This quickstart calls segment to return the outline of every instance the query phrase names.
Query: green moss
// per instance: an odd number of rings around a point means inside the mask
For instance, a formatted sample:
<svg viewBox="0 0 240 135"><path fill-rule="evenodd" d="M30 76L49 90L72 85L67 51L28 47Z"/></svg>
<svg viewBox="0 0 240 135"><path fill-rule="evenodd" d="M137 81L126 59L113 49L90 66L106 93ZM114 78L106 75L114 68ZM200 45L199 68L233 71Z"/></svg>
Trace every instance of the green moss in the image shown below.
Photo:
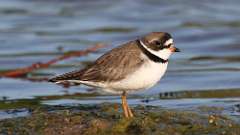
<svg viewBox="0 0 240 135"><path fill-rule="evenodd" d="M65 99L77 99L81 98L81 99L85 97L95 97L99 94L95 93L75 93L73 94L56 95L44 96L37 96L36 99L41 100L50 100Z"/></svg>
<svg viewBox="0 0 240 135"><path fill-rule="evenodd" d="M122 119L118 120L118 122L114 124L111 130L112 130L112 132L119 134L125 133L127 128L129 125L131 121L132 120L126 119Z"/></svg>
<svg viewBox="0 0 240 135"><path fill-rule="evenodd" d="M235 27L237 28L240 27L240 22L238 21L231 21L229 22L215 22L205 23L191 22L186 22L183 24L181 25L184 27L206 27L204 28L209 27L217 27L224 26L236 28Z"/></svg>
<svg viewBox="0 0 240 135"><path fill-rule="evenodd" d="M23 99L19 100L10 100L0 101L0 109L9 109L24 108L29 108L38 107L40 105L40 101L36 99L30 99L32 100L28 99Z"/></svg>
<svg viewBox="0 0 240 135"><path fill-rule="evenodd" d="M31 116L22 118L8 119L0 121L0 134L44 134L48 135L53 134L66 134L97 135L131 135L135 134L142 135L146 135L150 134L157 135L169 135L178 134L191 135L206 134L210 135L223 134L235 134L239 133L240 125L222 115L202 115L197 113L174 110L168 110L157 107L145 106L138 106L133 108L135 117L130 119L123 118L118 110L115 110L115 104L104 103L99 105L82 105L74 107L54 106L43 106L39 108L34 108Z"/></svg>
<svg viewBox="0 0 240 135"><path fill-rule="evenodd" d="M0 109L10 109L27 108L33 108L41 106L41 102L46 100L50 100L65 99L77 99L81 98L82 99L86 97L93 97L97 96L97 93L75 93L73 94L58 95L44 96L40 96L36 97L33 99L26 99L10 100L3 98L5 99L0 100Z"/></svg>
<svg viewBox="0 0 240 135"><path fill-rule="evenodd" d="M103 28L92 29L94 30L85 31L88 33L94 33L98 32L105 33L116 33L117 31L117 33L121 32L122 33L126 33L131 32L136 30L136 28L131 28L117 27L101 27Z"/></svg>
<svg viewBox="0 0 240 135"><path fill-rule="evenodd" d="M197 90L187 91L182 91L167 93L160 93L159 95L161 99L171 99L188 98L223 98L236 97L240 97L240 90L238 89L230 89L228 90L205 90L201 91Z"/></svg>

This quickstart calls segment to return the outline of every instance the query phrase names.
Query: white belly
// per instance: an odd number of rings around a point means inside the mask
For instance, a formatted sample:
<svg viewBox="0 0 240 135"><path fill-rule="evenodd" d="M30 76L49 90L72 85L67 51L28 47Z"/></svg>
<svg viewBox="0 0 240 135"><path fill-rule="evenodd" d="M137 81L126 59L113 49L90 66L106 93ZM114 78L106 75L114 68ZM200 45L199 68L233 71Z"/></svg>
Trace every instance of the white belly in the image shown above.
<svg viewBox="0 0 240 135"><path fill-rule="evenodd" d="M126 91L130 91L143 90L149 88L153 86L159 81L166 71L167 67L167 63L157 63L150 61L144 64L137 70L132 74L129 75L124 79L120 81L112 83L107 85L108 88L105 90L108 92L115 93L119 93L124 90Z"/></svg>
<svg viewBox="0 0 240 135"><path fill-rule="evenodd" d="M122 80L115 82L108 83L106 82L98 82L100 83L86 81L72 80L68 80L70 81L79 83L79 82L84 84L87 85L100 88L107 92L114 93L122 93L122 91L129 91L127 92L142 90L149 88L153 86L159 81L166 71L168 63L157 63L152 61L148 59L143 65L133 73L130 74ZM142 55L142 56L146 61L146 56Z"/></svg>
<svg viewBox="0 0 240 135"><path fill-rule="evenodd" d="M129 91L127 92L142 90L149 88L153 86L159 81L166 71L168 63L157 63L150 61L149 61L144 64L138 69L133 73L129 75L124 79L116 82L110 83L100 83L84 81L79 81L82 83L86 85L87 85L100 88L105 91L111 93L122 93L122 91ZM75 80L70 80L73 82L75 82ZM78 83L80 82L78 81L77 81Z"/></svg>

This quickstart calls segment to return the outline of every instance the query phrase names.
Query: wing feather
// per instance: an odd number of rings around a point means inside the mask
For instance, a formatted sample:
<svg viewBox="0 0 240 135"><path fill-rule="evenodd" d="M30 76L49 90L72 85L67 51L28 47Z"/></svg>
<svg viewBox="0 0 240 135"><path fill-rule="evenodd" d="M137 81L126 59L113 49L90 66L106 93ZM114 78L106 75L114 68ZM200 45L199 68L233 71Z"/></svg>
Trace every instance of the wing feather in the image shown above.
<svg viewBox="0 0 240 135"><path fill-rule="evenodd" d="M105 54L99 58L90 66L82 70L75 71L64 74L56 77L50 80L50 81L54 82L58 81L77 80L83 81L100 82L106 82L117 81L123 79L129 74L130 74L140 67L143 62L143 58L139 57L141 52L137 45L135 41L133 41L126 44L113 49Z"/></svg>

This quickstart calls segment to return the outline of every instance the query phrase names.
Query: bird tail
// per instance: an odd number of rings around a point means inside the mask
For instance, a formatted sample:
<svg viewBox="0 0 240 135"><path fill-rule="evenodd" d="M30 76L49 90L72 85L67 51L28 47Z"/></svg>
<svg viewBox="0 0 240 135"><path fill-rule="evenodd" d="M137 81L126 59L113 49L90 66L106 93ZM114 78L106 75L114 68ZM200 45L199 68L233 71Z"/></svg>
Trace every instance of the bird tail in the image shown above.
<svg viewBox="0 0 240 135"><path fill-rule="evenodd" d="M76 71L74 71L63 74L52 78L47 81L50 82L51 82L59 84L60 83L66 83L66 82L70 83L79 84L77 85L81 84L80 82L82 74L83 74L83 70L78 71L80 70Z"/></svg>

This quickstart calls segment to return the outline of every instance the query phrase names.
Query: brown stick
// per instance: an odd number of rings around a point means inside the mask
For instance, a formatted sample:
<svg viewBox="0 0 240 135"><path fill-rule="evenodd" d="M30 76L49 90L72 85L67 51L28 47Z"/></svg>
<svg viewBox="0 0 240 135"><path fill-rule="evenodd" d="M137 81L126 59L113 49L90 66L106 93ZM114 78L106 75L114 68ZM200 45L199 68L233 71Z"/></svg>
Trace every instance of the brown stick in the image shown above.
<svg viewBox="0 0 240 135"><path fill-rule="evenodd" d="M11 77L13 78L20 77L28 73L38 69L46 68L55 63L59 61L67 59L71 57L77 57L87 55L89 53L96 51L101 48L105 46L101 44L98 44L85 50L76 51L67 53L62 56L55 58L44 63L40 63L40 62L32 64L31 66L26 66L28 67L21 68L14 70L3 73L0 73L0 77Z"/></svg>

